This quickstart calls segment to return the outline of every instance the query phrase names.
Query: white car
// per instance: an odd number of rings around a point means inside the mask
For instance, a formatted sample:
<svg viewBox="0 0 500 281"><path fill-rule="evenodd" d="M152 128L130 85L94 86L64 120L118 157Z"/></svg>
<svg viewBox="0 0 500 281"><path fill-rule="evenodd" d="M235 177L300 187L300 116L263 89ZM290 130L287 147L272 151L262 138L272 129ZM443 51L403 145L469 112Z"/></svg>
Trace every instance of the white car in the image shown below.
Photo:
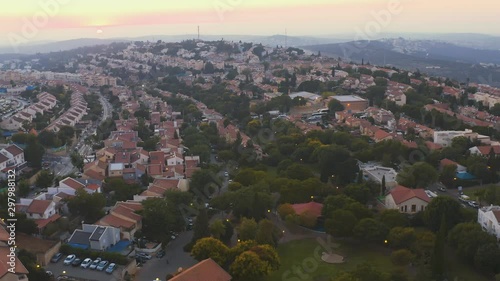
<svg viewBox="0 0 500 281"><path fill-rule="evenodd" d="M91 264L92 263L92 259L88 258L87 258L81 263L80 267L84 268L88 268Z"/></svg>
<svg viewBox="0 0 500 281"><path fill-rule="evenodd" d="M69 265L76 259L76 255L72 254L70 255L68 255L65 259L63 263L65 265Z"/></svg>
<svg viewBox="0 0 500 281"><path fill-rule="evenodd" d="M91 269L96 269L100 262L101 262L101 258L98 258L92 262L89 267Z"/></svg>

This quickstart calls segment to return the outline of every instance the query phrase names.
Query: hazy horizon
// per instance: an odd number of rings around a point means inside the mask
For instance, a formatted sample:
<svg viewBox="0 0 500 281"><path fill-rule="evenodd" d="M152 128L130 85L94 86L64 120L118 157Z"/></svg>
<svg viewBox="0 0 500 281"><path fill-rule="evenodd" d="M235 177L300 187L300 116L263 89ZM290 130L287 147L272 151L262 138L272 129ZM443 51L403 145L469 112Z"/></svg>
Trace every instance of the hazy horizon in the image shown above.
<svg viewBox="0 0 500 281"><path fill-rule="evenodd" d="M70 0L43 0L39 2L29 1L20 1L9 4L9 14L4 14L0 19L0 30L4 35L0 40L0 45L13 45L34 44L38 42L57 41L84 38L99 38L104 39L131 38L149 36L171 36L196 34L198 25L202 36L232 35L265 36L284 34L286 29L289 36L302 36L321 37L339 35L353 35L353 40L377 37L379 33L420 34L453 33L475 33L495 36L499 35L498 27L499 20L495 9L484 9L495 4L492 0L462 1L445 1L441 2L426 0L310 0L306 4L298 0L274 0L270 1L258 0L247 1L239 0L217 0L213 1L187 0L182 2L146 0L130 3L90 0L85 2Z"/></svg>

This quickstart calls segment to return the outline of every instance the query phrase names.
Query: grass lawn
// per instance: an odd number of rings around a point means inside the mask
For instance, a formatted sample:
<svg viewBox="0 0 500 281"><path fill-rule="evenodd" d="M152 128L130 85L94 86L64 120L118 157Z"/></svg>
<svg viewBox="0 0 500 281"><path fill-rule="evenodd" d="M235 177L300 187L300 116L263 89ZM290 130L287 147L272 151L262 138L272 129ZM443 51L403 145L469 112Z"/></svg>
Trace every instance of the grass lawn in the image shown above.
<svg viewBox="0 0 500 281"><path fill-rule="evenodd" d="M379 271L388 273L397 268L390 262L390 250L383 247L367 245L349 241L339 241L339 246L334 252L346 257L346 262L343 264L328 264L316 258L315 249L320 247L319 256L324 251L320 244L314 239L305 239L290 242L279 246L278 251L281 261L281 266L279 270L273 273L264 280L269 281L297 280L306 281L326 281L343 271L349 271L354 269L358 264L367 263L371 264L376 267ZM472 265L465 264L455 255L451 249L447 249L447 263L450 280L457 281L490 281L490 279L477 273L474 269ZM299 267L300 273L296 272Z"/></svg>
<svg viewBox="0 0 500 281"><path fill-rule="evenodd" d="M268 276L267 281L298 280L304 281L331 280L324 277L333 277L343 271L348 271L353 269L358 265L366 262L372 264L379 270L383 272L389 272L396 267L391 262L389 257L390 250L380 247L376 247L348 241L341 241L338 248L334 252L346 257L346 262L343 264L328 264L315 257L315 249L319 247L319 255L325 251L315 239L305 239L303 240L298 240L283 244L278 247L278 252L281 259L281 266L279 270ZM300 276L293 272L296 267L300 268L302 273L308 275ZM310 269L308 273L306 269ZM295 277L300 279L293 279Z"/></svg>

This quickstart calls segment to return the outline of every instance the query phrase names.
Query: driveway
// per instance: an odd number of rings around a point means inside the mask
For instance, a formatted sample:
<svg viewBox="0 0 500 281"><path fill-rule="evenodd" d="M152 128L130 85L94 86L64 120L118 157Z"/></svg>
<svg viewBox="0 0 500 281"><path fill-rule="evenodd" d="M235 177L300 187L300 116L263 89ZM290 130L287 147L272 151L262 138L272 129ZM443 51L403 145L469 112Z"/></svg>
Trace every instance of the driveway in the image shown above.
<svg viewBox="0 0 500 281"><path fill-rule="evenodd" d="M156 279L165 280L166 275L175 273L181 267L185 269L190 267L197 263L195 259L191 257L189 253L183 251L183 247L192 240L193 231L181 232L176 239L170 242L166 249L166 254L163 258L159 259L153 256L153 258L145 263L142 268L139 268L135 279L137 281L151 281Z"/></svg>
<svg viewBox="0 0 500 281"><path fill-rule="evenodd" d="M50 271L57 277L63 275L70 277L78 278L87 280L98 281L121 281L121 272L124 267L119 267L114 271L112 275L108 274L104 271L100 271L88 269L84 269L80 267L75 267L68 265L63 265L64 256L59 262L55 263L51 263L45 266L45 270Z"/></svg>

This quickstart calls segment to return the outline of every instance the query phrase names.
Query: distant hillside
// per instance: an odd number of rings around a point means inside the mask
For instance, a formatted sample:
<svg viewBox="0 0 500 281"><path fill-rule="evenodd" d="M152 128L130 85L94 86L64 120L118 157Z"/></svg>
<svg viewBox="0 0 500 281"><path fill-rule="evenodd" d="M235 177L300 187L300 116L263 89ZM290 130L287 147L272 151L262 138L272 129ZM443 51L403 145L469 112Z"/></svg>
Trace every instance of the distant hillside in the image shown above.
<svg viewBox="0 0 500 281"><path fill-rule="evenodd" d="M115 42L123 42L129 40L123 39L109 39L87 38L83 38L81 39L77 39L62 41L53 42L19 46L16 51L13 47L0 47L0 54L26 54L45 53L63 51L89 46L108 44Z"/></svg>
<svg viewBox="0 0 500 281"><path fill-rule="evenodd" d="M469 78L473 81L484 83L491 83L496 85L500 85L500 51L474 49L442 42L427 40L407 40L399 38L400 39L388 39L372 41L356 41L344 43L307 46L303 48L315 52L319 51L323 54L342 58L349 61L370 63L376 65L394 66L400 68L415 70L438 76L445 76L456 79L460 81L464 81ZM480 65L480 63L487 64L498 64L490 66Z"/></svg>
<svg viewBox="0 0 500 281"><path fill-rule="evenodd" d="M197 38L197 35L188 35L155 35L132 38L117 38L109 39L87 38L45 43L38 43L30 45L24 45L17 48L17 52L13 47L0 47L0 54L26 54L45 53L63 51L89 46L108 44L115 42L140 41L153 41L161 40L167 42L178 42ZM210 41L214 41L223 39L229 41L240 41L258 43L274 47L277 45L285 45L297 47L306 45L310 45L332 43L345 42L345 40L330 38L300 37L296 37L288 36L285 41L285 35L263 36L241 35L226 35L222 36L216 35L203 35L200 40Z"/></svg>

